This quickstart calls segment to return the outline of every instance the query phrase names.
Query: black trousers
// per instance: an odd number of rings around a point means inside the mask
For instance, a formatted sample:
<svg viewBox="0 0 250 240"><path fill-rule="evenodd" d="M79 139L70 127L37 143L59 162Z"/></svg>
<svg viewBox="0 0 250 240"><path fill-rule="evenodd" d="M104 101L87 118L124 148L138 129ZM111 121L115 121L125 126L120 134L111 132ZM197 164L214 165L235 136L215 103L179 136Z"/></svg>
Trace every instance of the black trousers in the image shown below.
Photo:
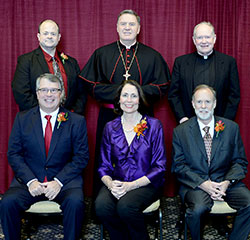
<svg viewBox="0 0 250 240"><path fill-rule="evenodd" d="M127 193L121 198L118 201L105 186L102 187L96 199L95 204L96 215L108 231L110 236L110 240L149 240L149 239L143 213L143 210L147 208L151 204L158 199L159 199L160 193L159 189L154 188L151 184L131 191Z"/></svg>
<svg viewBox="0 0 250 240"><path fill-rule="evenodd" d="M229 205L231 207L237 210L237 215L234 223L233 230L229 238L231 240L246 240L250 232L250 192L247 188L243 183L239 183L228 188L226 195L224 199ZM201 240L201 229L203 217L210 211L213 205L213 200L211 199L209 194L198 188L193 190L189 190L186 194L184 200L186 207L186 220L193 240Z"/></svg>
<svg viewBox="0 0 250 240"><path fill-rule="evenodd" d="M32 197L26 188L12 187L6 191L1 201L1 205L0 212L2 229L6 240L19 240L21 237L21 219L22 213L30 207L33 203L44 200L48 200L44 195ZM79 239L81 233L82 225L84 214L84 205L83 190L80 188L75 188L69 189L60 192L54 200L59 203L63 213L64 239L67 240L72 240Z"/></svg>

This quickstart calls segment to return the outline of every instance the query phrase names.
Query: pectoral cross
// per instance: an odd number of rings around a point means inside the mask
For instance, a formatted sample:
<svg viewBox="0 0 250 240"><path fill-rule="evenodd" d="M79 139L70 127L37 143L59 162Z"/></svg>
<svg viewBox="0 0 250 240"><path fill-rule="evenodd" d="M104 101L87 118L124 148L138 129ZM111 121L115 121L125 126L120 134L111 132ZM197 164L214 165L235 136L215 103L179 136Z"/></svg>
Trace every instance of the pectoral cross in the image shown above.
<svg viewBox="0 0 250 240"><path fill-rule="evenodd" d="M122 75L125 77L125 80L129 80L127 79L132 75L128 73L128 70L126 70L125 74Z"/></svg>

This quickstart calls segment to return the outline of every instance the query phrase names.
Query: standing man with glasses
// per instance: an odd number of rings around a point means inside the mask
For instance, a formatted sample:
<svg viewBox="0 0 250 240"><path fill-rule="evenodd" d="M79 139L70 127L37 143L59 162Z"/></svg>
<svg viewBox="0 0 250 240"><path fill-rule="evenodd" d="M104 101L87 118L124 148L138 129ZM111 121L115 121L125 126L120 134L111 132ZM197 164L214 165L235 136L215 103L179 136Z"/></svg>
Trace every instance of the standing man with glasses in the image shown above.
<svg viewBox="0 0 250 240"><path fill-rule="evenodd" d="M9 188L4 195L1 201L1 207L0 211L1 223L6 240L13 240L20 239L21 229L21 217L23 212L36 202L44 200L53 200L60 204L63 214L64 236L65 240L79 239L81 232L84 213L83 181L82 172L86 166L89 158L86 122L84 117L69 111L64 108L59 106L63 98L63 84L55 75L46 73L37 78L36 85L36 92L39 105L27 111L23 111L18 113L15 120L9 140L8 151L8 161L14 172L15 176Z"/></svg>
<svg viewBox="0 0 250 240"><path fill-rule="evenodd" d="M52 73L59 77L63 84L65 95L63 102L64 107L71 111L81 114L85 113L84 112L86 101L86 95L82 83L78 77L80 70L77 61L73 58L60 52L56 49L61 37L59 26L54 20L44 20L39 24L37 36L39 43L39 47L31 52L25 54L19 57L12 85L13 94L20 111L30 109L38 104L36 93L36 80L42 73Z"/></svg>
<svg viewBox="0 0 250 240"><path fill-rule="evenodd" d="M193 53L177 57L175 61L172 73L172 79L168 95L168 99L178 123L181 123L196 115L192 107L191 101L193 90L200 84L206 84L214 88L217 94L217 105L214 113L219 116L234 120L235 118L240 100L240 92L238 72L236 62L234 58L214 50L214 45L216 41L216 36L213 25L209 22L202 22L195 26L193 33L193 41L197 51Z"/></svg>

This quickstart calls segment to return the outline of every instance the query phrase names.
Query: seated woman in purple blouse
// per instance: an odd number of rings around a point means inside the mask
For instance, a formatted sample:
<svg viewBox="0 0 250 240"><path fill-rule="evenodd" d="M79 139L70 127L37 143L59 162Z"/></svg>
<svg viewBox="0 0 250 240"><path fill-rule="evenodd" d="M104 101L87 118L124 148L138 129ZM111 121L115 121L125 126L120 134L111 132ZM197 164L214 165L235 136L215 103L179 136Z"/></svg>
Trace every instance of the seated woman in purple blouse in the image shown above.
<svg viewBox="0 0 250 240"><path fill-rule="evenodd" d="M133 239L140 240L149 239L142 211L159 198L164 179L166 167L166 157L163 130L160 121L156 119L143 114L147 106L143 92L140 85L135 80L127 80L119 87L115 109L121 115L114 120L107 123L104 130L101 148L101 153L100 166L98 170L99 174L104 185L101 189L96 199L95 206L96 213L98 217L108 231L111 240L128 240Z"/></svg>

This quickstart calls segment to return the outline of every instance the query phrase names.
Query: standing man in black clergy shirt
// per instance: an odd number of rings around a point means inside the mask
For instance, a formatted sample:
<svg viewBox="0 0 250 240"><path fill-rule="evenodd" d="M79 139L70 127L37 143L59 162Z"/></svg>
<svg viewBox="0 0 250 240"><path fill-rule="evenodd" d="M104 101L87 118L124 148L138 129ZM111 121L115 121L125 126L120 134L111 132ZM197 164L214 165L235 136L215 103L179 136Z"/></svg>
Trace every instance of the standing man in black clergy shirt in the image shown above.
<svg viewBox="0 0 250 240"><path fill-rule="evenodd" d="M151 113L152 111L153 103L166 93L170 78L169 70L167 64L161 55L153 49L138 42L136 38L140 31L140 17L132 10L124 10L119 14L117 24L117 31L119 36L119 40L96 50L91 57L81 72L80 77L82 78L89 93L93 95L102 105L99 114L96 141L96 166L98 161L97 160L99 155L100 143L104 126L109 121L113 120L116 116L113 111L113 105L116 92L119 85L126 79L132 79L137 81L142 87L148 101L151 105ZM94 186L94 196L98 191L97 187ZM99 181L98 176L95 181Z"/></svg>
<svg viewBox="0 0 250 240"><path fill-rule="evenodd" d="M206 84L214 88L217 94L217 106L215 110L216 115L234 120L236 115L238 106L240 101L240 92L238 72L236 62L234 58L214 50L214 45L216 41L216 37L213 25L208 22L202 22L195 26L193 34L193 41L198 52L196 52L178 57L175 61L172 74L172 79L168 95L168 99L178 122L181 123L187 120L191 117L195 115L191 102L193 90L200 84Z"/></svg>
<svg viewBox="0 0 250 240"><path fill-rule="evenodd" d="M56 48L60 40L61 36L59 27L57 23L51 20L43 20L39 26L37 36L40 46L36 49L19 57L13 81L12 82L12 88L15 100L19 107L19 111L30 109L38 104L36 93L36 80L42 73L51 73L58 76L64 84L65 94L64 107L71 111L81 114L83 114L87 98L81 81L78 76L80 71L77 61L73 58L62 53L58 52Z"/></svg>

